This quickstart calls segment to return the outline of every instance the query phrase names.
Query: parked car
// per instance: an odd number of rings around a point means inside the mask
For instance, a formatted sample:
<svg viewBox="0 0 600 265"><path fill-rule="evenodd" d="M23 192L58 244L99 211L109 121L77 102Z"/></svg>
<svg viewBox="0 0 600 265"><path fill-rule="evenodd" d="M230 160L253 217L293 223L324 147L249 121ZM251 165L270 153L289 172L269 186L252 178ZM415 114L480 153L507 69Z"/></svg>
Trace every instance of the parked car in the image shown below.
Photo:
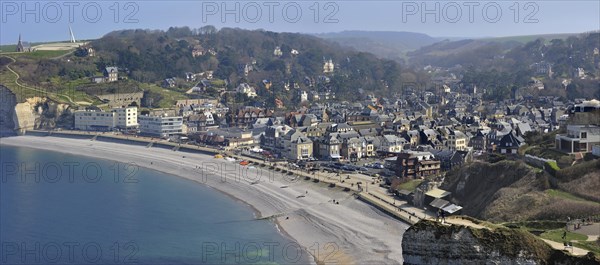
<svg viewBox="0 0 600 265"><path fill-rule="evenodd" d="M340 168L343 170L350 171L356 171L356 168L354 166L350 165L344 165Z"/></svg>
<svg viewBox="0 0 600 265"><path fill-rule="evenodd" d="M384 168L384 165L380 163L376 163L372 164L372 166L373 168L382 169Z"/></svg>

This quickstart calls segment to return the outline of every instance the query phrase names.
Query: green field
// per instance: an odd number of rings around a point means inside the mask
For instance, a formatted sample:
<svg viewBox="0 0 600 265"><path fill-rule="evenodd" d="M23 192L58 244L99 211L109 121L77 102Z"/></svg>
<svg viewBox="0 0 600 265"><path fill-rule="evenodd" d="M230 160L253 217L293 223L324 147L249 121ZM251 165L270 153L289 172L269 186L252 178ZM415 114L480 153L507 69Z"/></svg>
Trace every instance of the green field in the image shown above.
<svg viewBox="0 0 600 265"><path fill-rule="evenodd" d="M545 191L545 193L552 197L555 197L570 200L586 202L597 204L599 203L595 202L582 198L570 193L564 191L552 189L549 189Z"/></svg>
<svg viewBox="0 0 600 265"><path fill-rule="evenodd" d="M0 53L4 53L9 52L11 53L16 52L16 44L18 40L18 38L15 38L14 40L15 44L0 45ZM39 45L53 43L57 43L55 42L37 42L33 43L29 43L31 47L33 47ZM25 39L24 41L26 41Z"/></svg>
<svg viewBox="0 0 600 265"><path fill-rule="evenodd" d="M0 53L11 52L15 52L16 50L16 44L12 44L10 45L0 45Z"/></svg>
<svg viewBox="0 0 600 265"><path fill-rule="evenodd" d="M16 57L25 57L35 59L48 59L57 57L65 55L70 53L74 51L72 50L52 51L48 50L44 50L42 51L37 51L26 53L21 53L11 54L11 56Z"/></svg>
<svg viewBox="0 0 600 265"><path fill-rule="evenodd" d="M158 103L159 107L162 108L171 108L175 104L177 100L187 99L187 97L183 94L179 92L171 90L165 89L161 87L154 84L150 84L140 83L140 88L146 91L146 90L161 94L162 98Z"/></svg>
<svg viewBox="0 0 600 265"><path fill-rule="evenodd" d="M419 185L424 181L420 179L415 179L417 180L411 180L407 182L400 184L397 189L401 189L410 191L414 191L417 187Z"/></svg>
<svg viewBox="0 0 600 265"><path fill-rule="evenodd" d="M17 97L17 101L21 102L27 98L34 97L49 97L54 99L58 99L50 93L46 92L43 88L33 88L25 85L21 85L16 83L16 75L8 70L5 66L4 68L0 69L0 84L4 85L14 93Z"/></svg>
<svg viewBox="0 0 600 265"><path fill-rule="evenodd" d="M588 236L570 232L566 232L566 238L562 240L562 236L565 230L563 229L555 229L553 230L549 230L543 233L542 233L540 237L557 242L571 241L574 240L579 241L583 241L587 240Z"/></svg>
<svg viewBox="0 0 600 265"><path fill-rule="evenodd" d="M573 242L573 246L587 250L596 253L596 255L600 255L600 246L597 242L591 241L585 241L589 238L585 235L569 232L566 233L566 238L562 240L562 236L565 230L563 229L557 229L553 230L549 230L543 233L542 233L540 237L546 239L561 243L567 241Z"/></svg>
<svg viewBox="0 0 600 265"><path fill-rule="evenodd" d="M576 248L577 247L588 250L593 252L598 256L600 256L600 245L598 242L588 241L578 241L580 242L576 242L573 244Z"/></svg>

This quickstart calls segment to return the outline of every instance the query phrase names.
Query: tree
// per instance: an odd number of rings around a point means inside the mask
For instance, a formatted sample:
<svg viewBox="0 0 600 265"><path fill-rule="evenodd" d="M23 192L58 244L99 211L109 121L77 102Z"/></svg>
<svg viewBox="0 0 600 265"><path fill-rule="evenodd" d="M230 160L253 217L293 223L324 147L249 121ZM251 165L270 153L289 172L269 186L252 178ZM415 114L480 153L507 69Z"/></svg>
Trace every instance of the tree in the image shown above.
<svg viewBox="0 0 600 265"><path fill-rule="evenodd" d="M203 35L208 35L217 33L217 30L215 26L211 25L207 25L200 28L200 34Z"/></svg>

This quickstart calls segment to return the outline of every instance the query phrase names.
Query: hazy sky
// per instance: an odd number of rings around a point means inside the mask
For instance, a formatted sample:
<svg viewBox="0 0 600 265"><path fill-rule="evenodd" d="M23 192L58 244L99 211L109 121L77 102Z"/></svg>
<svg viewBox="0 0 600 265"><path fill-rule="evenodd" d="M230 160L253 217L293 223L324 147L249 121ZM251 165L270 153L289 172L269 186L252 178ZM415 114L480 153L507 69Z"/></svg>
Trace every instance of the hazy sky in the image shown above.
<svg viewBox="0 0 600 265"><path fill-rule="evenodd" d="M348 30L393 31L405 31L425 33L435 37L478 37L560 33L576 33L600 29L600 0L580 1L477 1L456 2L448 1L248 1L56 1L18 1L2 0L1 8L0 44L16 43L20 32L24 40L33 42L67 40L70 23L77 39L88 39L97 38L111 31L119 29L167 29L172 26L186 26L197 28L208 25L277 31L310 33L333 32Z"/></svg>

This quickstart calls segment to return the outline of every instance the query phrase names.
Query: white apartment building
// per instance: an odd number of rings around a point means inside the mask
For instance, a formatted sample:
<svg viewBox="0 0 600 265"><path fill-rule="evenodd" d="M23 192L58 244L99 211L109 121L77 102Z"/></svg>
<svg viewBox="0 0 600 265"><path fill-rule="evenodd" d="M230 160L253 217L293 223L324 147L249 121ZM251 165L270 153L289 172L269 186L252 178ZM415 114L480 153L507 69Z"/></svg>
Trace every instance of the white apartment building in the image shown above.
<svg viewBox="0 0 600 265"><path fill-rule="evenodd" d="M78 130L91 131L112 131L116 126L116 116L114 112L110 111L75 111L74 114L74 129Z"/></svg>
<svg viewBox="0 0 600 265"><path fill-rule="evenodd" d="M116 127L122 129L127 129L136 128L139 126L138 121L138 116L137 107L128 107L124 108L117 108L112 110L116 113L117 118L117 122Z"/></svg>
<svg viewBox="0 0 600 265"><path fill-rule="evenodd" d="M138 117L140 131L142 134L160 137L163 138L167 138L172 135L177 134L183 133L183 116L156 116L142 115Z"/></svg>
<svg viewBox="0 0 600 265"><path fill-rule="evenodd" d="M130 129L138 127L137 116L137 107L127 107L125 108L116 108L109 111L100 111L94 110L76 111L74 114L74 129L90 131L111 131L115 129Z"/></svg>

